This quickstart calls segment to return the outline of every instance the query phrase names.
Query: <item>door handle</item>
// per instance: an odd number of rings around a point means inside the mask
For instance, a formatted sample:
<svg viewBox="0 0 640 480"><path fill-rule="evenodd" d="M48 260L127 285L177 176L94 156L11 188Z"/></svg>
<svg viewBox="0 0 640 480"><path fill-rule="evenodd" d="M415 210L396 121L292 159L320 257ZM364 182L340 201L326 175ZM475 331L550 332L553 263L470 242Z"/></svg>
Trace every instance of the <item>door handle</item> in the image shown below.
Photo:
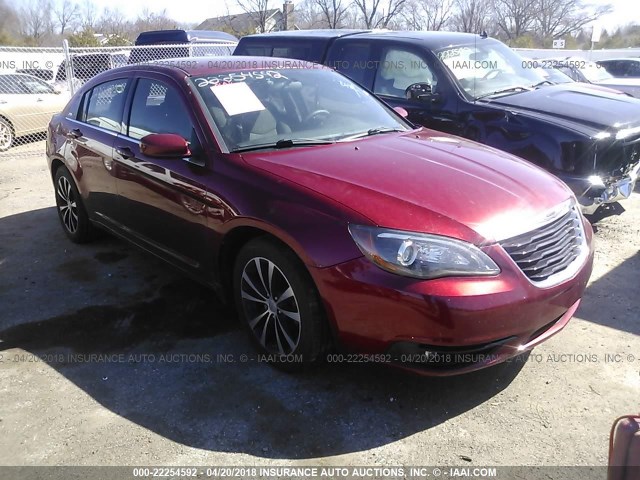
<svg viewBox="0 0 640 480"><path fill-rule="evenodd" d="M41 98L39 98L35 101L40 102L42 102L45 101Z"/></svg>
<svg viewBox="0 0 640 480"><path fill-rule="evenodd" d="M69 138L76 139L82 137L83 135L80 129L76 128L77 129L73 129L67 132L66 135Z"/></svg>
<svg viewBox="0 0 640 480"><path fill-rule="evenodd" d="M117 147L115 151L119 155L124 159L126 160L127 159L132 158L135 156L134 154L129 147Z"/></svg>

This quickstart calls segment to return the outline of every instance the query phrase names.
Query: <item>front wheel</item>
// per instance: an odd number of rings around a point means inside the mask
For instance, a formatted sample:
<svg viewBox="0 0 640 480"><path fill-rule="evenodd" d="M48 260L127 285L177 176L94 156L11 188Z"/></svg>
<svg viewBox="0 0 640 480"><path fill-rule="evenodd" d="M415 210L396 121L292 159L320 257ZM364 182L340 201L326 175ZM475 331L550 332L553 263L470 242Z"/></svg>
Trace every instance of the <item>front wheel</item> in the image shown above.
<svg viewBox="0 0 640 480"><path fill-rule="evenodd" d="M14 139L14 134L12 126L9 121L1 117L0 118L0 152L7 151L13 145Z"/></svg>
<svg viewBox="0 0 640 480"><path fill-rule="evenodd" d="M242 323L260 352L267 355L267 361L284 370L293 371L301 370L319 361L326 346L327 333L326 322L319 295L311 278L302 263L292 251L267 238L258 238L247 243L241 250L236 260L233 278L237 309Z"/></svg>

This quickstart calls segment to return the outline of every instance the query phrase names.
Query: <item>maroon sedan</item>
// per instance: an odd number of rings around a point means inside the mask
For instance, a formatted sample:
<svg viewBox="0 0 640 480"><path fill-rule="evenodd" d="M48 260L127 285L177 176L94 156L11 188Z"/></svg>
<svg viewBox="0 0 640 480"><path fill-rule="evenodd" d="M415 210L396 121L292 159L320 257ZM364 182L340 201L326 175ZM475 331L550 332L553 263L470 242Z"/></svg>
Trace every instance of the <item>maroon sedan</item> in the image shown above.
<svg viewBox="0 0 640 480"><path fill-rule="evenodd" d="M107 230L162 258L213 287L224 298L234 297L240 318L258 349L277 365L293 369L314 363L333 350L330 359L388 362L428 374L445 375L486 367L527 351L563 328L577 309L592 268L592 230L579 211L574 194L555 177L521 159L466 140L414 126L367 91L329 68L288 60L234 57L169 60L167 65L134 65L102 73L85 85L49 125L47 151L62 228L74 243L91 240L96 228Z"/></svg>

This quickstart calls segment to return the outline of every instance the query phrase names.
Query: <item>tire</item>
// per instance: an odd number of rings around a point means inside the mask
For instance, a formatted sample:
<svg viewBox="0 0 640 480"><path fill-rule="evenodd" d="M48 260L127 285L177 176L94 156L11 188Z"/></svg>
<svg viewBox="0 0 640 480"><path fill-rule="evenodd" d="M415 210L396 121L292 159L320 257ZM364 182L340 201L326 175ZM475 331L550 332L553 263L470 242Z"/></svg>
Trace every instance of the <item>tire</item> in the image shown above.
<svg viewBox="0 0 640 480"><path fill-rule="evenodd" d="M73 178L65 166L61 166L55 171L54 183L57 211L63 229L68 238L75 243L86 243L90 241L94 238L95 229L92 225L89 219L81 197L78 191Z"/></svg>
<svg viewBox="0 0 640 480"><path fill-rule="evenodd" d="M12 146L14 142L15 138L13 127L7 119L0 117L0 153L9 150Z"/></svg>
<svg viewBox="0 0 640 480"><path fill-rule="evenodd" d="M233 282L236 305L240 320L258 351L267 355L266 361L285 371L301 371L319 363L327 346L328 328L318 292L310 276L302 263L292 251L276 242L265 237L260 237L247 243L240 251L236 259L233 275Z"/></svg>

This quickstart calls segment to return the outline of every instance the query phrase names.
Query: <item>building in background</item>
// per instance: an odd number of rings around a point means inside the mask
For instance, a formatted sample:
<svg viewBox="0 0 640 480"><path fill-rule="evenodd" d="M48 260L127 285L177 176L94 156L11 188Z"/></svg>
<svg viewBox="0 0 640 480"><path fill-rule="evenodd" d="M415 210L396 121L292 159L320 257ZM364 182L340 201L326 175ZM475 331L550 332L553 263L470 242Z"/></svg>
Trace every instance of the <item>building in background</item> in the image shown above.
<svg viewBox="0 0 640 480"><path fill-rule="evenodd" d="M207 19L196 27L197 30L213 30L224 31L239 36L250 34L275 31L292 30L296 29L294 13L294 5L292 0L286 0L283 5L282 9L273 9L262 11L240 13L239 14L216 17Z"/></svg>

